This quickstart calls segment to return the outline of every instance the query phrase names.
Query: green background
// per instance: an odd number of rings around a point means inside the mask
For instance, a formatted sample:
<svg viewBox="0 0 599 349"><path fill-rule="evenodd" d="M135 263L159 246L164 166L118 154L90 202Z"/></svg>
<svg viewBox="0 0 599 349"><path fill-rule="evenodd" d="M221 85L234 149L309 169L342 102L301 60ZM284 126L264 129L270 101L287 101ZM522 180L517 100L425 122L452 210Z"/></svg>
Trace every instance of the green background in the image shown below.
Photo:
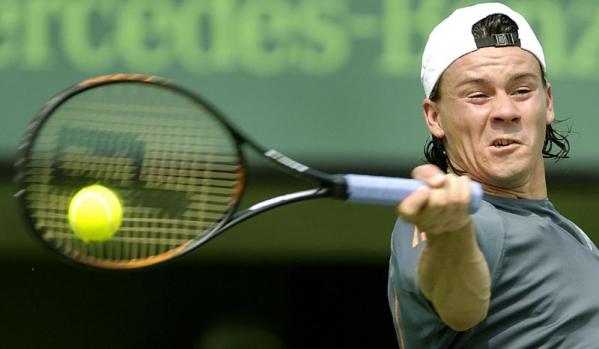
<svg viewBox="0 0 599 349"><path fill-rule="evenodd" d="M0 80L3 102L2 127L0 131L0 154L11 157L27 124L47 99L60 90L90 76L120 72L155 74L177 82L201 94L218 106L242 129L264 144L312 165L331 165L355 168L390 166L410 167L420 160L422 146L427 136L422 120L420 104L423 94L419 81L419 62L425 39L432 27L457 5L468 2L429 0L421 1L399 0L182 0L2 0L0 16ZM572 138L574 156L567 166L583 171L599 169L599 162L591 130L599 129L599 118L594 116L593 98L599 85L599 65L595 64L599 53L599 3L592 1L508 1L529 18L545 47L549 79L553 84L558 118L568 120L560 128L577 131Z"/></svg>
<svg viewBox="0 0 599 349"><path fill-rule="evenodd" d="M419 59L427 33L454 8L473 1L345 0L0 0L0 86L2 106L0 134L0 303L0 348L214 348L395 347L395 336L386 303L386 272L390 233L396 216L393 208L346 204L326 199L301 203L269 212L232 229L201 249L164 267L122 274L90 270L67 263L45 249L28 230L14 195L12 164L22 135L31 119L53 94L89 76L119 72L157 74L196 91L217 105L237 126L265 146L272 147L301 162L327 170L404 176L421 161L426 132L419 107L423 96L419 80ZM578 224L595 242L599 241L599 224L593 215L599 208L599 153L594 136L599 127L595 104L599 83L599 3L595 1L535 0L506 2L528 17L544 45L558 118L567 120L557 128L573 128L571 158L557 164L548 161L550 198L562 213ZM244 204L306 186L258 167Z"/></svg>

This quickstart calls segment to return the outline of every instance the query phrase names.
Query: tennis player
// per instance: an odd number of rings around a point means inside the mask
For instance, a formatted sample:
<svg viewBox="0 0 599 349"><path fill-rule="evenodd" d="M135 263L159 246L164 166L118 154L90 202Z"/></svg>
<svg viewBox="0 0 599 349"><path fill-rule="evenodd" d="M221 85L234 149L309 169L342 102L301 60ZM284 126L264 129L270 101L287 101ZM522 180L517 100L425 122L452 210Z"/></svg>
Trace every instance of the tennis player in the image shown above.
<svg viewBox="0 0 599 349"><path fill-rule="evenodd" d="M400 345L402 349L461 348L547 348L581 349L599 348L599 252L583 231L557 211L548 199L543 157L565 158L570 148L567 139L551 127L554 117L552 88L545 78L547 68L542 47L525 18L503 4L485 3L457 10L431 31L423 55L421 77L426 96L423 103L424 117L432 138L424 151L430 163L413 169L413 176L428 183L428 187L414 193L398 206L399 218L393 233L389 280L389 300ZM468 213L470 179L480 182L486 192L481 210L472 215Z"/></svg>

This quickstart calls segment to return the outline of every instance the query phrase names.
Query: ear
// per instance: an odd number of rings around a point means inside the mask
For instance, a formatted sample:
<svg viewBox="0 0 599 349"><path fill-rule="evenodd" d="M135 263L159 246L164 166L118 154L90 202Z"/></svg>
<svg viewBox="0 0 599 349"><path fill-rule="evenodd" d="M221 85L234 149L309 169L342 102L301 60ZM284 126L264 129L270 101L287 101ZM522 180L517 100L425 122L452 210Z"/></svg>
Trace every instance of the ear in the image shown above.
<svg viewBox="0 0 599 349"><path fill-rule="evenodd" d="M439 112L437 103L427 98L423 101L422 105L426 124L431 134L437 138L441 139L444 138L445 133L442 127L439 116Z"/></svg>
<svg viewBox="0 0 599 349"><path fill-rule="evenodd" d="M550 83L547 83L547 86L545 87L546 97L546 106L547 110L546 123L548 125L554 122L555 116L553 102L552 91L552 87Z"/></svg>

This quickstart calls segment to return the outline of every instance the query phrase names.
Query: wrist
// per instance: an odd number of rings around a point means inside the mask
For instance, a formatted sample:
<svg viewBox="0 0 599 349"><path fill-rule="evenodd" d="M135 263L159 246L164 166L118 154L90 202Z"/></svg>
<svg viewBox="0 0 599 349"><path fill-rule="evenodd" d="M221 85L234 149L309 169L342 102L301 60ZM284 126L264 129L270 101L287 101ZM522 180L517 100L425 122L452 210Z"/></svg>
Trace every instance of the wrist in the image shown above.
<svg viewBox="0 0 599 349"><path fill-rule="evenodd" d="M472 221L458 230L438 235L427 235L425 245L421 252L420 258L426 259L430 264L442 269L449 268L464 264L469 264L480 257L481 253L477 240L476 235Z"/></svg>

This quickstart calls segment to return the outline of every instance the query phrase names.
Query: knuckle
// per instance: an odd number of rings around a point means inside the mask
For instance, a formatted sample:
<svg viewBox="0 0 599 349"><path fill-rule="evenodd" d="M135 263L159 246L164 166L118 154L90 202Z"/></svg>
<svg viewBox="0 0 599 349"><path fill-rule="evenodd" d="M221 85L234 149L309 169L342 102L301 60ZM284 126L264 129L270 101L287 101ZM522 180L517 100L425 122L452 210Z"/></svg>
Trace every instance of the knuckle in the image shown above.
<svg viewBox="0 0 599 349"><path fill-rule="evenodd" d="M417 213L415 207L406 202L402 202L397 208L397 212L400 217L406 221L411 222L413 221Z"/></svg>
<svg viewBox="0 0 599 349"><path fill-rule="evenodd" d="M431 198L430 198L428 207L433 210L438 211L442 209L446 206L448 201L442 190L436 190L432 196L431 194Z"/></svg>

